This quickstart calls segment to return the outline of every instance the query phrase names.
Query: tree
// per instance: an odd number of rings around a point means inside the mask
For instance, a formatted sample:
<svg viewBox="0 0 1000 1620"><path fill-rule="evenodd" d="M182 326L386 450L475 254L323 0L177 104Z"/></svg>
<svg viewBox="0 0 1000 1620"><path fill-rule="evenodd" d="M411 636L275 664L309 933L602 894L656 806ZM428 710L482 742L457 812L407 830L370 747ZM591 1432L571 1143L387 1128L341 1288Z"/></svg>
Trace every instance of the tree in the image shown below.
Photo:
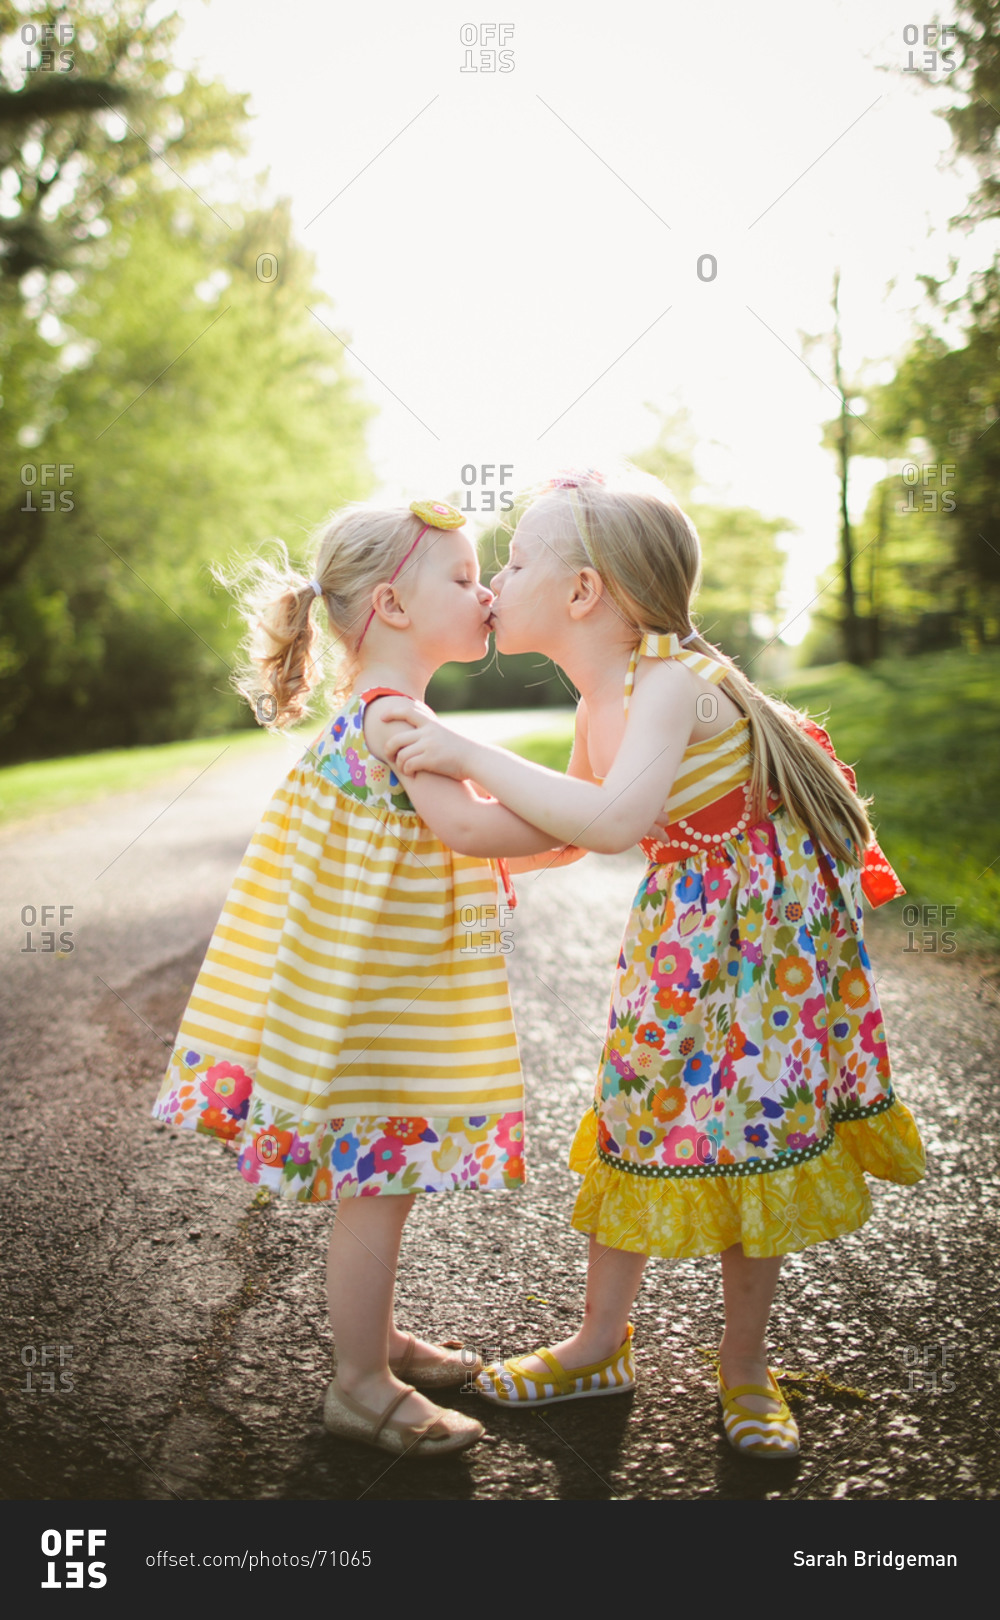
<svg viewBox="0 0 1000 1620"><path fill-rule="evenodd" d="M843 377L839 301L840 273L838 268L834 275L832 305L834 316L831 349L836 390L840 397L839 428L837 443L838 477L840 493L840 537L842 628L846 656L849 662L860 664L866 661L857 611L854 578L854 543L849 515L848 486L851 451L851 414L848 406Z"/></svg>
<svg viewBox="0 0 1000 1620"><path fill-rule="evenodd" d="M344 363L344 351L308 310L323 307L311 259L293 239L287 204L247 194L220 212L171 170L110 141L96 147L77 129L76 190L64 191L60 227L78 242L70 272L35 269L18 281L0 279L0 360L6 409L0 420L0 722L7 758L168 739L227 727L251 717L228 688L228 667L241 629L210 577L209 565L279 534L295 553L332 507L368 495L371 479L363 432L369 410ZM125 59L138 102L144 92L142 51L149 49L152 101L161 85L186 112L171 136L181 143L190 125L190 153L240 148L243 98L170 72L169 30L144 28L145 8L121 1L87 8L87 48L102 61ZM41 161L26 140L25 164Z"/></svg>
<svg viewBox="0 0 1000 1620"><path fill-rule="evenodd" d="M843 338L839 303L840 291L840 269L834 273L831 303L833 322L829 333L804 336L806 354L819 345L827 347L830 354L834 391L840 401L837 417L824 423L823 446L833 451L837 461L839 496L839 559L837 571L831 578L827 589L837 588L839 634L843 656L854 665L865 665L873 655L873 637L878 634L859 614L856 574L858 553L849 507L849 485L851 460L858 453L855 423L861 420L870 438L865 441L865 448L876 449L879 437L866 418L860 418L853 406L861 402L860 386L846 378L843 365Z"/></svg>
<svg viewBox="0 0 1000 1620"><path fill-rule="evenodd" d="M660 413L660 425L655 441L632 458L639 468L661 479L691 518L699 532L703 553L702 582L694 605L703 633L734 657L747 664L758 657L777 627L779 598L785 561L777 536L792 531L794 526L784 518L769 519L750 507L731 507L694 500L693 493L699 479L694 460L697 440L687 411L683 408L672 413ZM764 623L772 626L765 636L760 633Z"/></svg>
<svg viewBox="0 0 1000 1620"><path fill-rule="evenodd" d="M956 153L969 157L978 169L980 182L956 223L975 224L1000 215L1000 0L955 0L955 20L952 27L955 47L962 60L948 81L969 99L941 111L951 128ZM932 75L927 75L927 83L936 83Z"/></svg>
<svg viewBox="0 0 1000 1620"><path fill-rule="evenodd" d="M67 372L51 400L43 437L29 464L67 467L71 507L44 513L44 542L0 600L7 666L0 697L9 755L166 740L239 723L242 711L228 687L228 672L240 629L210 577L209 566L280 535L295 554L331 507L368 494L370 475L364 444L365 406L336 346L305 307L324 303L312 282L312 260L293 240L286 205L244 213L239 231L225 231L207 210L190 211L176 190L149 193L143 214L101 276L81 289L70 311L72 339L94 358ZM273 255L279 271L273 283L259 281L255 265L263 252ZM22 492L23 504L39 506L38 482Z"/></svg>
<svg viewBox="0 0 1000 1620"><path fill-rule="evenodd" d="M7 0L0 0L0 43L5 59L21 64L0 81L0 165L6 206L0 217L0 275L15 283L32 269L50 272L86 264L91 250L106 233L116 204L127 212L129 199L137 199L137 178L153 165L176 172L209 154L238 145L237 126L246 118L246 97L233 95L223 84L176 73L169 54L181 22L175 14L150 23L151 0L83 0L22 11ZM44 65L42 38L53 38L55 62Z"/></svg>
<svg viewBox="0 0 1000 1620"><path fill-rule="evenodd" d="M940 601L934 605L972 624L978 642L998 640L996 625L1000 609L1000 515L997 500L1000 479L1000 415L996 401L997 355L1000 350L1000 273L994 264L964 293L945 307L950 313L965 312L965 343L954 349L925 325L889 384L873 394L872 405L881 432L920 470L921 504L943 517L937 528Z"/></svg>
<svg viewBox="0 0 1000 1620"><path fill-rule="evenodd" d="M1000 518L996 507L1000 481L1000 410L997 399L997 357L1000 352L1000 259L995 255L991 264L972 278L968 287L948 298L944 281L924 277L933 312L962 321L965 342L953 348L926 321L892 382L880 394L877 405L898 445L926 459L943 490L949 467L955 517L948 523L942 569L945 603L979 643L1000 639ZM955 154L972 159L980 179L957 223L972 225L1000 217L1000 0L956 0L954 32L960 63L948 82L966 99L942 110L953 134Z"/></svg>
<svg viewBox="0 0 1000 1620"><path fill-rule="evenodd" d="M0 0L0 59L16 65L0 81L0 378L4 408L0 421L0 588L11 583L46 536L46 514L25 509L20 472L25 450L41 445L69 355L64 337L54 336L82 282L113 258L115 233L128 230L140 215L151 174L171 182L183 167L217 151L241 149L246 97L174 69L169 52L180 22L176 16L149 23L150 0L82 0L79 5L39 7L29 11ZM69 54L71 65L43 66L42 30L54 30L58 58ZM125 122L114 112L120 105L128 109Z"/></svg>

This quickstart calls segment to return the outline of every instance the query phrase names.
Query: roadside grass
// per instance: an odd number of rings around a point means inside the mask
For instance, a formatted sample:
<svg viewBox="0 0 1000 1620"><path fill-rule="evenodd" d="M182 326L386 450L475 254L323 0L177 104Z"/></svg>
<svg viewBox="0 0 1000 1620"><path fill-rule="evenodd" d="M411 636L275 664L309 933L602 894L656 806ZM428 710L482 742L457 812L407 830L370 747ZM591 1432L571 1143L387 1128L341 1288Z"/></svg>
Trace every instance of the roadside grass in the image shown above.
<svg viewBox="0 0 1000 1620"><path fill-rule="evenodd" d="M145 747L102 750L95 753L21 764L0 768L0 825L145 787L183 772L194 773L210 764L225 749L232 755L263 744L263 733L258 730L240 730L212 737Z"/></svg>
<svg viewBox="0 0 1000 1620"><path fill-rule="evenodd" d="M574 733L573 723L571 719L546 732L529 734L514 739L504 744L510 751L554 771L565 772L570 756Z"/></svg>
<svg viewBox="0 0 1000 1620"><path fill-rule="evenodd" d="M909 659L885 659L865 671L843 663L796 673L777 693L828 727L840 758L856 767L860 791L874 799L870 812L885 853L908 891L901 909L890 908L913 938L909 947L949 954L950 933L965 950L1000 950L1000 651L978 654L950 651ZM572 731L529 734L508 744L514 751L556 770L566 769Z"/></svg>

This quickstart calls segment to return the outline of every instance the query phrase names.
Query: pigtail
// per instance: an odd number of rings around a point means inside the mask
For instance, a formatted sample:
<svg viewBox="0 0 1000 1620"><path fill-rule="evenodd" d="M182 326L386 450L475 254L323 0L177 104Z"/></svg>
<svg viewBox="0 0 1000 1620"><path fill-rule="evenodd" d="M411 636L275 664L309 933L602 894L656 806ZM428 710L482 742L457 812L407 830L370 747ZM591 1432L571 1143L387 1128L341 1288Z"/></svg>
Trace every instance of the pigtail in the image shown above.
<svg viewBox="0 0 1000 1620"><path fill-rule="evenodd" d="M301 720L308 711L308 695L323 675L319 656L320 630L311 612L317 598L311 583L291 566L285 546L277 540L278 563L259 557L231 576L215 570L215 577L234 591L248 630L241 645L242 663L233 676L233 686L250 705L261 725L280 730Z"/></svg>

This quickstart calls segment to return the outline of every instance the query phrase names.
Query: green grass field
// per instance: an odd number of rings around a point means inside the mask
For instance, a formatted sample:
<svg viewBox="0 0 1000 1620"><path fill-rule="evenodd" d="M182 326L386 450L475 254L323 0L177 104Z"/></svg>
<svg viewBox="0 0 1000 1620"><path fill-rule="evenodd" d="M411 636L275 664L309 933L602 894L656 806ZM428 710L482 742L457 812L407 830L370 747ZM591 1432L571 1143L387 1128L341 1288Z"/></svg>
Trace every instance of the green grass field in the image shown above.
<svg viewBox="0 0 1000 1620"><path fill-rule="evenodd" d="M828 727L840 757L857 768L860 792L874 797L871 813L883 848L907 889L906 905L930 909L916 920L916 931L943 927L930 908L955 907L953 926L962 947L996 951L1000 944L1000 654L992 651L978 656L957 651L881 662L867 671L843 663L801 672L778 693ZM554 769L565 769L572 734L566 728L561 734L528 735L509 744L516 751Z"/></svg>
<svg viewBox="0 0 1000 1620"><path fill-rule="evenodd" d="M0 825L106 797L113 794L137 790L180 773L193 773L209 764L226 747L232 754L267 742L262 731L241 730L213 737L147 747L108 750L0 768Z"/></svg>

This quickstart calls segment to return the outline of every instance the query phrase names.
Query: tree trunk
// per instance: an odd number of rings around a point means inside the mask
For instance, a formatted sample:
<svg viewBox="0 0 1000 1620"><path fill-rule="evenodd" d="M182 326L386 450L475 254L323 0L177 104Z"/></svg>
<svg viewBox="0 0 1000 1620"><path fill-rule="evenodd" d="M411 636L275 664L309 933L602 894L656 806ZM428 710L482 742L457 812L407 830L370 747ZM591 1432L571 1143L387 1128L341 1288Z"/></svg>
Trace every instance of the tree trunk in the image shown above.
<svg viewBox="0 0 1000 1620"><path fill-rule="evenodd" d="M839 319L839 288L840 270L835 271L832 304L834 315L833 338L833 358L836 389L840 397L840 435L838 449L841 524L840 537L841 577L841 629L845 658L851 663L862 665L868 661L857 610L854 576L854 542L848 507L848 484L851 447L850 428L850 415L843 383L841 359L841 337Z"/></svg>
<svg viewBox="0 0 1000 1620"><path fill-rule="evenodd" d="M868 592L868 632L867 643L869 660L874 662L881 654L881 628L878 593L878 566L881 552L885 539L888 514L889 466L887 461L885 478L881 481L879 492L878 527L869 549Z"/></svg>

